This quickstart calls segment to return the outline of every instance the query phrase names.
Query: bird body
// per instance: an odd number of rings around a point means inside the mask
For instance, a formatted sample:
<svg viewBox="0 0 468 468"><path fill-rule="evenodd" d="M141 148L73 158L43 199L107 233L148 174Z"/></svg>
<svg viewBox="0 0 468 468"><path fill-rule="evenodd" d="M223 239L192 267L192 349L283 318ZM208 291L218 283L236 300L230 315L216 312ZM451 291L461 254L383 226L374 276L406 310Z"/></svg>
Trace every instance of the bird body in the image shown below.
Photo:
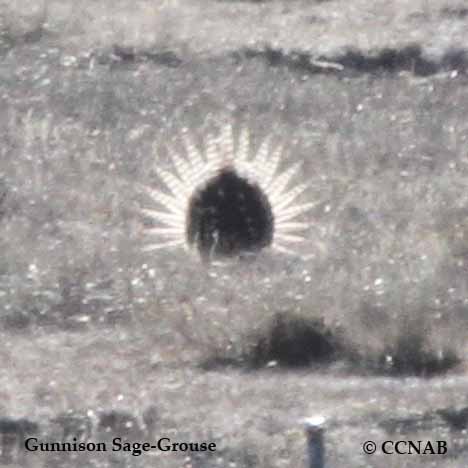
<svg viewBox="0 0 468 468"><path fill-rule="evenodd" d="M305 240L301 234L310 224L296 219L314 207L312 203L298 203L298 199L307 187L306 183L293 183L302 165L298 161L281 171L282 147L272 147L268 138L263 142L254 156L250 157L250 134L248 130L242 130L235 146L232 126L226 125L217 137L208 136L202 150L198 149L186 130L183 136L185 156L173 150L169 152L173 167L172 171L160 167L156 167L156 174L166 187L162 190L146 187L145 191L156 207L143 208L141 212L157 225L146 230L153 241L144 246L146 251L177 246L196 251L202 259L208 262L217 258L236 257L253 254L267 247L283 252L291 252L291 244Z"/></svg>

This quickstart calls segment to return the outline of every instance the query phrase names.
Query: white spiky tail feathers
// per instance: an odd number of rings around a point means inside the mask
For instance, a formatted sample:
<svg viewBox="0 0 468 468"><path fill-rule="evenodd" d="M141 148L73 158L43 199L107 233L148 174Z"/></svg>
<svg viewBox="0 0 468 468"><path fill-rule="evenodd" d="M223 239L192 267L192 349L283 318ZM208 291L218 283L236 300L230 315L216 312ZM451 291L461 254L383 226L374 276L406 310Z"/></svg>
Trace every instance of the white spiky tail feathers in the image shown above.
<svg viewBox="0 0 468 468"><path fill-rule="evenodd" d="M156 173L164 185L166 190L162 190L146 188L145 192L161 209L141 209L144 215L157 222L160 226L148 229L147 235L160 238L161 242L153 243L145 248L151 250L173 246L187 246L186 235L186 228L189 212L190 199L198 192L223 169L230 168L238 175L259 186L268 199L272 210L274 221L273 248L279 251L290 253L289 246L305 240L299 233L308 229L309 223L295 219L311 210L315 203L297 203L298 198L306 191L308 185L304 183L293 185L301 166L300 162L295 163L283 171L279 171L283 147L277 146L273 148L269 137L262 142L256 154L250 157L250 134L248 129L242 129L235 145L232 125L225 125L217 137L209 136L201 152L191 138L187 128L183 133L183 141L186 155L181 155L171 148L169 152L174 172L164 168L155 167Z"/></svg>

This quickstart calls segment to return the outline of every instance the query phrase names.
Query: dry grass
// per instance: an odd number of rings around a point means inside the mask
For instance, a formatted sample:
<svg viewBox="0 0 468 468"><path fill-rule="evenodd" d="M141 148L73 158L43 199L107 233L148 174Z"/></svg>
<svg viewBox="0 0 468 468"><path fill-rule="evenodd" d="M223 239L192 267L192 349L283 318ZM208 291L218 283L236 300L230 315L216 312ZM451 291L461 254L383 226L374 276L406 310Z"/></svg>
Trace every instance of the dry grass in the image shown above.
<svg viewBox="0 0 468 468"><path fill-rule="evenodd" d="M20 2L2 3L2 61L0 65L0 321L2 325L2 415L36 421L50 435L57 416L97 414L94 429L112 412L133 417L143 432L148 408L157 407L159 433L220 441L217 457L192 459L191 466L294 467L304 464L304 439L296 421L311 414L324 413L334 421L327 437L331 464L357 467L370 462L359 451L363 440L389 436L377 422L394 417L413 416L440 408L466 407L466 358L468 229L467 80L462 71L419 78L407 72L375 75L316 74L280 60L276 67L260 56L225 53L247 45L238 34L250 13L264 18L252 37L254 43L270 42L281 23L280 48L286 54L292 42L297 48L321 27L322 42L337 50L347 40L366 54L368 47L399 46L396 31L409 30L419 21L414 40L430 46L435 23L445 32L436 49L463 46L457 37L467 17L441 2L396 2L382 11L382 21L394 18L381 36L371 24L380 5L363 2L310 2L311 25L300 24L290 39L282 37L287 25L303 21L294 8L302 3L214 2L195 30L189 21L201 16L198 2L167 5L157 11L141 1L130 8L126 2L75 2L51 2L27 10ZM308 240L294 259L265 253L255 263L206 268L183 252L143 253L139 184L157 185L153 164L167 164L167 143L177 147L181 127L190 128L197 143L224 120L251 127L257 145L268 134L287 145L290 158L305 160L303 177L311 186L307 196L317 201ZM408 437L446 438L453 442L454 451L446 460L374 457L372 466L432 466L452 468L467 457L460 426L450 430L434 416L435 424L424 430L415 425ZM53 457L23 461L25 466L81 466L84 461ZM225 25L218 21L208 35L206 25L227 12L233 13L233 33L225 44L220 41ZM158 458L158 467L183 466L183 456ZM89 466L119 466L126 461L98 460L89 455ZM132 466L153 466L153 458L139 457ZM173 52L179 61L154 56L161 51ZM430 381L399 376L432 376ZM115 57L116 48L132 59ZM343 14L333 20L333 10Z"/></svg>
<svg viewBox="0 0 468 468"><path fill-rule="evenodd" d="M178 264L184 253L148 258L140 250L142 231L138 214L139 194L136 182L155 184L150 172L155 156L154 142L165 137L147 124L152 118L136 110L132 97L139 88L114 79L113 97L107 108L99 109L107 90L90 91L88 78L98 81L100 71L93 73L64 69L68 78L50 95L35 91L41 100L5 98L1 126L3 140L2 197L3 305L5 320L27 324L49 324L62 327L78 321L100 323L143 314L164 314L169 328L184 331L183 320L193 320L194 325L185 325L185 337L218 348L233 346L241 353L246 335L265 326L278 311L298 311L310 319L324 319L328 327L348 330L351 342L380 354L396 343L410 318L422 324L421 333L430 337L436 355L448 344L464 356L462 330L466 284L464 278L465 224L461 218L466 202L466 161L463 149L467 130L463 122L463 107L449 108L448 102L464 102L464 89L454 81L416 84L406 78L382 80L376 83L341 84L333 79L321 81L322 93L315 82L300 87L282 118L283 129L275 128L280 141L291 129L294 142L290 156L307 160L305 177L311 181L310 195L320 202L312 216L310 239L299 262L264 255L255 265L235 265L225 269L200 272L196 258ZM302 107L301 101L314 92L314 106L320 113ZM96 121L102 111L102 119L115 117L115 128L105 128ZM255 124L259 129L273 115L273 110ZM79 118L68 115L71 102ZM93 101L79 99L92 93ZM150 80L151 66L143 71ZM205 130L194 127L194 135ZM262 285L251 292L251 284Z"/></svg>

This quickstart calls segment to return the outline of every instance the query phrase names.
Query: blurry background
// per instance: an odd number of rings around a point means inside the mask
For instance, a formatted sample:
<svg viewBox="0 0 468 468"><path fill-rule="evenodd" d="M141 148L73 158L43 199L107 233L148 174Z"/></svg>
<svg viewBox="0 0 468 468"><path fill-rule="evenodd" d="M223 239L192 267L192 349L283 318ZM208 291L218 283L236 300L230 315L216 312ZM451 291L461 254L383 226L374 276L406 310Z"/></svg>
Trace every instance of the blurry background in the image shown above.
<svg viewBox="0 0 468 468"><path fill-rule="evenodd" d="M456 0L386 1L256 1L214 0L118 1L94 0L66 1L5 0L0 2L0 316L1 327L0 428L4 441L1 461L19 466L174 467L304 467L305 441L298 419L320 413L331 420L326 437L328 457L335 467L459 467L467 455L466 333L468 317L468 119L468 7ZM183 152L179 136L187 127L200 149L207 133L216 133L225 122L252 129L252 152L268 136L286 148L284 167L297 159L304 160L303 178L311 184L305 197L318 203L310 215L311 229L296 258L264 254L254 263L204 268L197 258L175 250L145 254L141 215L141 185L158 186L154 164L168 165L168 146ZM176 441L215 440L219 449L214 455L157 454L132 457L127 454L24 454L14 446L28 432L52 440L87 434L93 442L119 435L141 441L167 436ZM448 456L365 457L360 449L363 441L393 439L449 440Z"/></svg>

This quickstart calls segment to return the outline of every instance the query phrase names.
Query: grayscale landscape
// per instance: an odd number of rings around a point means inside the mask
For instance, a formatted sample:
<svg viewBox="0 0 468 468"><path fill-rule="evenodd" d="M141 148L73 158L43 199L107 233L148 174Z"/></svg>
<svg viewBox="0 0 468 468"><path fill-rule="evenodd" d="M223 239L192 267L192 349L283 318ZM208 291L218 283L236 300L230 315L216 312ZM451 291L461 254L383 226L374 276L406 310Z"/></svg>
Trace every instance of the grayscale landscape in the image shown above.
<svg viewBox="0 0 468 468"><path fill-rule="evenodd" d="M15 467L299 468L308 466L302 418L324 415L327 468L464 468L468 455L468 9L462 0L165 0L0 0L0 372L0 465ZM154 168L171 167L171 152L185 153L181 135L189 135L199 150L226 125L232 125L235 138L247 127L251 135L249 150L254 153L265 139L284 148L283 168L302 160L299 182L309 183L300 202L314 201L314 208L301 218L311 224L292 256L264 250L252 261L235 260L209 265L180 248L145 252L147 224L140 211L150 203L142 187L164 188ZM31 435L43 441L81 440L110 442L116 436L138 443L168 437L175 442L216 442L216 453L151 452L136 456L122 452L26 453L23 440ZM448 441L446 455L364 455L361 445L368 440Z"/></svg>

